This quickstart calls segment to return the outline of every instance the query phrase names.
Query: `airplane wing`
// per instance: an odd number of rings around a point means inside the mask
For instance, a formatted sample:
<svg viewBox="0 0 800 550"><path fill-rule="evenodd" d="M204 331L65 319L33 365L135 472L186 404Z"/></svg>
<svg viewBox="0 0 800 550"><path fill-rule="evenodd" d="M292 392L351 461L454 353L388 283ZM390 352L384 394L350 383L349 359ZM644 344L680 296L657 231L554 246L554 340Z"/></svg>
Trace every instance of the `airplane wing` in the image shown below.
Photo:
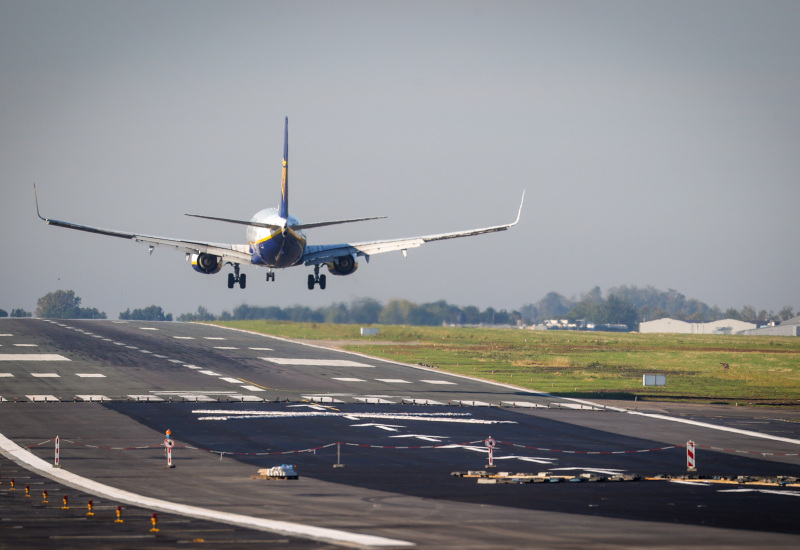
<svg viewBox="0 0 800 550"><path fill-rule="evenodd" d="M36 197L37 214L39 218L51 225L103 235L127 239L147 244L151 246L167 246L190 253L200 254L205 253L222 257L224 262L251 264L252 256L247 245L241 245L217 243L208 243L197 241L170 238L131 233L83 225L46 218L39 213L38 202L38 197Z"/></svg>
<svg viewBox="0 0 800 550"><path fill-rule="evenodd" d="M336 258L347 254L366 257L368 261L370 255L393 251L403 251L404 255L407 249L418 247L428 242L479 235L482 234L507 230L517 224L520 218L525 193L523 192L518 214L514 222L507 224L483 228L415 237L355 243L346 243L331 245L310 245L306 247L306 251L301 260L305 265L317 265L332 261Z"/></svg>

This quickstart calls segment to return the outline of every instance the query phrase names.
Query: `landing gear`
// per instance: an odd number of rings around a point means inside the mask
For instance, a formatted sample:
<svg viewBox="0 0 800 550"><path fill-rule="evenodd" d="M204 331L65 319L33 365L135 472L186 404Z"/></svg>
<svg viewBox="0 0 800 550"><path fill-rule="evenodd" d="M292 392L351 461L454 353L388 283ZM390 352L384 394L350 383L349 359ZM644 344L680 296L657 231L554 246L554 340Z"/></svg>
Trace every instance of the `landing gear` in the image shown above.
<svg viewBox="0 0 800 550"><path fill-rule="evenodd" d="M246 274L239 274L240 269L238 264L233 264L234 269L234 273L228 274L228 288L231 289L238 283L241 289L244 289L246 286Z"/></svg>
<svg viewBox="0 0 800 550"><path fill-rule="evenodd" d="M319 284L320 289L323 290L326 288L326 277L324 274L322 275L319 274L319 265L315 265L314 274L308 274L308 289L313 290L316 284Z"/></svg>
<svg viewBox="0 0 800 550"><path fill-rule="evenodd" d="M267 273L266 276L266 280L267 282L272 281L274 282L275 280L275 273L274 271L270 269Z"/></svg>

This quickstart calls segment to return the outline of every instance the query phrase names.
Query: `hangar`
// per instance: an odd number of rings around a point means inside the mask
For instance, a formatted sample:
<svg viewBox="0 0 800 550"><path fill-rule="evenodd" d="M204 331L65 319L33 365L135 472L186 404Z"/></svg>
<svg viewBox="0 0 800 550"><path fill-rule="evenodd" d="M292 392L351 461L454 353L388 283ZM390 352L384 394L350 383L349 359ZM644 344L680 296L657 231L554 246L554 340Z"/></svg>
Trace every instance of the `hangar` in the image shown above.
<svg viewBox="0 0 800 550"><path fill-rule="evenodd" d="M664 318L640 323L639 328L639 333L673 333L696 334L737 334L747 331L753 330L757 328L757 324L740 321L733 319L726 319L705 323L694 323L668 318Z"/></svg>

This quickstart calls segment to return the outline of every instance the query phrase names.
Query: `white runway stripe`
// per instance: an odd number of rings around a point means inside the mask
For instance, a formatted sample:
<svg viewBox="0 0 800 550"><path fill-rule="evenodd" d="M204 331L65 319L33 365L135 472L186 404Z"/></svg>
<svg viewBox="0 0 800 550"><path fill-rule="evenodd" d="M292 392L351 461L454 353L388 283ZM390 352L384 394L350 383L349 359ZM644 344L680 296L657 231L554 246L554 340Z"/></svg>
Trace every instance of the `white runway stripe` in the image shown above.
<svg viewBox="0 0 800 550"><path fill-rule="evenodd" d="M59 400L58 398L52 395L26 395L25 397L29 399L30 401L35 402L58 402Z"/></svg>
<svg viewBox="0 0 800 550"><path fill-rule="evenodd" d="M55 373L31 373L31 376L38 378L59 378L60 376L59 374Z"/></svg>
<svg viewBox="0 0 800 550"><path fill-rule="evenodd" d="M325 359L309 359L287 358L261 357L260 359L280 365L299 366L316 366L341 367L375 368L374 366L349 360Z"/></svg>
<svg viewBox="0 0 800 550"><path fill-rule="evenodd" d="M99 373L76 373L76 376L83 378L104 378L107 376L106 375Z"/></svg>
<svg viewBox="0 0 800 550"><path fill-rule="evenodd" d="M455 384L457 383L448 381L440 380L421 380L421 382L432 384L443 385L457 385Z"/></svg>
<svg viewBox="0 0 800 550"><path fill-rule="evenodd" d="M0 354L0 361L69 361L71 360L59 354L25 354L21 353L19 354Z"/></svg>

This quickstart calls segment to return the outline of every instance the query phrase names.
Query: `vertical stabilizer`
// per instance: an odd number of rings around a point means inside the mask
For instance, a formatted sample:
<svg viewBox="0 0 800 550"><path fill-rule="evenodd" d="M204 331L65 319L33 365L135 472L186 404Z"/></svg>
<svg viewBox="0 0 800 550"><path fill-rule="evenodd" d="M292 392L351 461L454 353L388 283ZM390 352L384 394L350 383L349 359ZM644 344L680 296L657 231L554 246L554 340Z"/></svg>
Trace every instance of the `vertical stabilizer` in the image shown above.
<svg viewBox="0 0 800 550"><path fill-rule="evenodd" d="M281 184L281 197L279 209L279 215L284 219L288 218L289 213L288 208L288 117L286 117L285 122L284 150L283 157L282 183Z"/></svg>

